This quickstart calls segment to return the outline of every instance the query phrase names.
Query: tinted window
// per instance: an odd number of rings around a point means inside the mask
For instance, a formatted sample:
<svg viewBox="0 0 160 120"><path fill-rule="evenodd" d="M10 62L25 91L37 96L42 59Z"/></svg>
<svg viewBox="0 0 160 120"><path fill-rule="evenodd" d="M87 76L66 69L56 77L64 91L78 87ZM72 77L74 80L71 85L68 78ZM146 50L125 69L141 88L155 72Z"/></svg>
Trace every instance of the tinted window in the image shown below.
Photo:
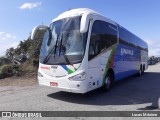
<svg viewBox="0 0 160 120"><path fill-rule="evenodd" d="M106 22L102 21L95 21L93 24L91 34L90 46L89 51L89 59L91 59L97 55L101 52L108 48L117 42L117 28L116 26Z"/></svg>
<svg viewBox="0 0 160 120"><path fill-rule="evenodd" d="M120 43L122 43L126 45L134 47L145 50L148 50L148 47L146 43L142 40L133 34L122 27L119 27L119 31Z"/></svg>

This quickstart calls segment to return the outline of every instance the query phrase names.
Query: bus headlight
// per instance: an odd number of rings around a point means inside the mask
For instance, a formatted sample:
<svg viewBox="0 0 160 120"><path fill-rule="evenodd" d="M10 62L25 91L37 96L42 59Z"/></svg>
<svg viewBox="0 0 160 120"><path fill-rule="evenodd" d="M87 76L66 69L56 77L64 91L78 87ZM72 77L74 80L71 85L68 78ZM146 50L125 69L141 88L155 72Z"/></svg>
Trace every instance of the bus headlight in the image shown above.
<svg viewBox="0 0 160 120"><path fill-rule="evenodd" d="M76 75L69 78L69 80L76 81L81 81L85 79L86 78L85 73L86 72L82 72L82 73Z"/></svg>

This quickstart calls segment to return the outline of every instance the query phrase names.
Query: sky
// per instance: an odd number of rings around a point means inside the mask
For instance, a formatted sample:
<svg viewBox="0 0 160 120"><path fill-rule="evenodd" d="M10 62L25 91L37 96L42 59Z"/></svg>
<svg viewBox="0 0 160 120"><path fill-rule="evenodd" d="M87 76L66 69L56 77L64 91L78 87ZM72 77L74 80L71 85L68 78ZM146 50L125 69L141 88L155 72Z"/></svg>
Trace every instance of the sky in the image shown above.
<svg viewBox="0 0 160 120"><path fill-rule="evenodd" d="M22 41L28 38L33 28L38 25L43 24L49 25L52 19L56 18L60 14L70 9L81 8L89 8L99 12L100 13L116 22L147 42L149 46L149 56L160 56L160 0L0 0L0 56L4 56L6 49L12 47L16 47L19 43L19 41Z"/></svg>

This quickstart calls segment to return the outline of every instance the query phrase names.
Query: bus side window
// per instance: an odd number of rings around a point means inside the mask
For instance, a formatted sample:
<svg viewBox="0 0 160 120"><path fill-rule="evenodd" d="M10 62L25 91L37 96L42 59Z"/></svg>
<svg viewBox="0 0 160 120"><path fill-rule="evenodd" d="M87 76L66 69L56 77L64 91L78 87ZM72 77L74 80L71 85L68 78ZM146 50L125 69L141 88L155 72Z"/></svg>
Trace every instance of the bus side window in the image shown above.
<svg viewBox="0 0 160 120"><path fill-rule="evenodd" d="M113 45L113 44L117 43L117 33L116 28L117 30L116 26L113 25L109 23L102 21L100 23L101 30L100 28L101 32L100 30L101 36L100 35L101 39L101 51L105 51L103 50L106 49Z"/></svg>
<svg viewBox="0 0 160 120"><path fill-rule="evenodd" d="M92 27L91 36L89 48L89 60L96 56L100 53L100 40L99 27L99 23L95 22Z"/></svg>
<svg viewBox="0 0 160 120"><path fill-rule="evenodd" d="M98 20L94 22L92 27L91 36L90 42L89 55L89 60L96 56L97 55L101 52L105 51L106 49L110 47L114 44L117 43L117 28L116 26L109 23L102 21Z"/></svg>
<svg viewBox="0 0 160 120"><path fill-rule="evenodd" d="M89 61L91 59L100 53L100 45L99 40L93 40L90 42L89 51Z"/></svg>

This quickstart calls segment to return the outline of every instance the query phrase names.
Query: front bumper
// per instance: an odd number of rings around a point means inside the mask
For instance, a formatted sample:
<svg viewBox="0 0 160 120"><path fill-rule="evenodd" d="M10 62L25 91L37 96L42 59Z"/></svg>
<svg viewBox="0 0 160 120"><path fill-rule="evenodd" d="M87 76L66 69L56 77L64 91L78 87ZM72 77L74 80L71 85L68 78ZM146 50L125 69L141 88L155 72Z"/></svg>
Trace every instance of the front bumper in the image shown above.
<svg viewBox="0 0 160 120"><path fill-rule="evenodd" d="M67 78L69 77L64 76L66 77L56 78L55 78L48 76L44 76L42 77L38 77L39 86L40 85L49 86L55 88L55 89L59 89L61 91L65 91L75 93L86 93L87 91L87 89L86 80L80 81L71 81ZM52 86L51 83L55 83L57 84L56 86Z"/></svg>

